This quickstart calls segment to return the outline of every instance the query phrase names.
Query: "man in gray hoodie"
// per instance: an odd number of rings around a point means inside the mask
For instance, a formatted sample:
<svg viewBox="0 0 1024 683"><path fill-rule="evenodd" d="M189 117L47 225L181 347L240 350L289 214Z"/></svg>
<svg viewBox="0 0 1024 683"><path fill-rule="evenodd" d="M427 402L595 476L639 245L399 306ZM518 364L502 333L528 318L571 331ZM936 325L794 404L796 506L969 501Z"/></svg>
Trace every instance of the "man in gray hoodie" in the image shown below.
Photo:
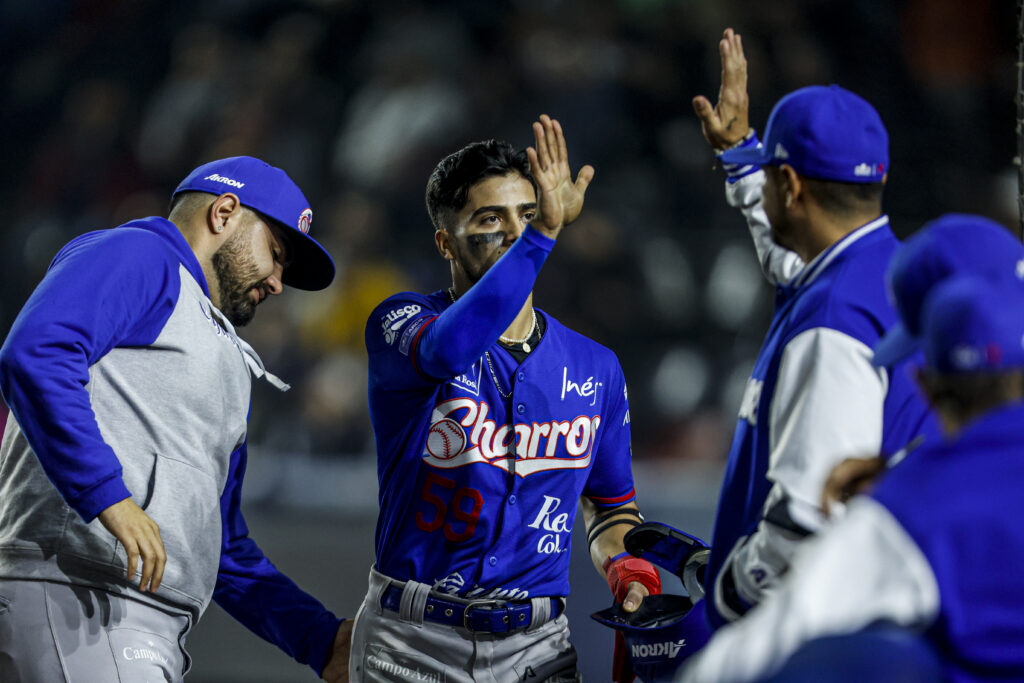
<svg viewBox="0 0 1024 683"><path fill-rule="evenodd" d="M0 390L11 411L0 449L0 681L181 680L191 664L183 644L190 629L212 599L247 627L330 680L347 680L349 626L276 569L250 537L239 504L247 457L246 432L253 378L287 390L234 331L251 320L259 303L289 286L310 290L324 289L334 278L334 265L328 253L308 235L312 217L307 199L284 172L250 156L213 161L194 170L175 190L169 218L149 217L77 237L62 248L16 320L0 352Z"/></svg>

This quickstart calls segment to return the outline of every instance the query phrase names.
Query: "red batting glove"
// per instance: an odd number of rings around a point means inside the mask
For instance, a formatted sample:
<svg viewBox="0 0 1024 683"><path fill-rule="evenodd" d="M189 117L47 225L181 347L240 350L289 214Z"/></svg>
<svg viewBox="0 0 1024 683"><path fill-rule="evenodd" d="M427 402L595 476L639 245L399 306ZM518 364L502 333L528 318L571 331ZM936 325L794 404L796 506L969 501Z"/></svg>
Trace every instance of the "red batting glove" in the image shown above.
<svg viewBox="0 0 1024 683"><path fill-rule="evenodd" d="M606 559L603 565L610 588L617 603L621 603L628 594L630 582L639 582L647 588L650 595L660 594L661 590L660 576L656 568L648 561L624 553L612 558ZM624 638L621 632L617 631L613 655L612 679L617 683L632 683L635 677L628 654Z"/></svg>

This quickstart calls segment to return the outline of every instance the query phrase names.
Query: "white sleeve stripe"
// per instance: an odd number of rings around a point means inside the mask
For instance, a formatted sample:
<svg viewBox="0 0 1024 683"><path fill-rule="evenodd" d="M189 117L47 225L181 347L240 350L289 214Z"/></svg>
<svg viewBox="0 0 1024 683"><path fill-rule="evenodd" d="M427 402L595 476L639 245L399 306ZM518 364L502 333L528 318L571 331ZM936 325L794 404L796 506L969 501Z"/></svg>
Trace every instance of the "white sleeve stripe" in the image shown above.
<svg viewBox="0 0 1024 683"><path fill-rule="evenodd" d="M804 263L796 253L777 244L772 240L769 222L763 209L761 200L765 174L763 170L751 165L751 172L741 177L731 177L726 183L726 197L730 206L740 209L745 219L766 279L773 284L783 285L791 281L804 268Z"/></svg>
<svg viewBox="0 0 1024 683"><path fill-rule="evenodd" d="M871 365L872 350L864 343L835 329L820 327L801 332L787 344L783 352L769 411L769 478L784 489L787 497L797 502L794 519L812 530L819 525L799 514L800 503L817 510L823 485L832 467L845 458L874 456L880 452L882 440L883 408L888 382L885 372Z"/></svg>

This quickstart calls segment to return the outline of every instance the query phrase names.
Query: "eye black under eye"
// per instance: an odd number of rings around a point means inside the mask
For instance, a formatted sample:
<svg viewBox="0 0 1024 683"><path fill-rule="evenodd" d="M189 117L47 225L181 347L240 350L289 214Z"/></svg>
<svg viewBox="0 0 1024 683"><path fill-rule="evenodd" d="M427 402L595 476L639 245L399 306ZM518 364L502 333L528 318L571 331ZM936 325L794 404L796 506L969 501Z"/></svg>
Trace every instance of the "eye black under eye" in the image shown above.
<svg viewBox="0 0 1024 683"><path fill-rule="evenodd" d="M500 232L489 232L487 233L478 233L467 236L467 240L470 245L474 247L480 247L494 244L495 245L502 243L505 238L504 234Z"/></svg>

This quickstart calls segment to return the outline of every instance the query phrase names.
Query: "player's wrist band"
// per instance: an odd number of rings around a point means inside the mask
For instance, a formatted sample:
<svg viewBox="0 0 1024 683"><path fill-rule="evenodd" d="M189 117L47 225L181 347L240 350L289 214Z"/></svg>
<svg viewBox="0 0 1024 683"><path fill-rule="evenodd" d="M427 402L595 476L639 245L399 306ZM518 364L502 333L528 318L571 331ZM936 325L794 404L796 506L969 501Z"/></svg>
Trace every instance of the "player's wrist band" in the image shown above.
<svg viewBox="0 0 1024 683"><path fill-rule="evenodd" d="M594 520L588 532L588 548L592 546L597 537L606 530L614 526L621 525L638 526L643 520L643 516L639 511L632 508L614 510L597 516ZM628 516L623 519L623 515ZM619 519L611 519L617 517Z"/></svg>
<svg viewBox="0 0 1024 683"><path fill-rule="evenodd" d="M722 149L717 149L714 151L715 155L720 157L723 152L728 150L750 146L753 144L757 144L756 137L756 130L751 127L743 137L730 145Z"/></svg>
<svg viewBox="0 0 1024 683"><path fill-rule="evenodd" d="M733 183L742 178L752 174L760 170L760 166L753 164L739 164L722 162L722 168L726 173L728 182ZM759 147L761 143L756 134L755 129L751 128L745 136L727 149L743 148L750 147ZM726 150L716 150L715 154L717 159L721 160L721 154Z"/></svg>

